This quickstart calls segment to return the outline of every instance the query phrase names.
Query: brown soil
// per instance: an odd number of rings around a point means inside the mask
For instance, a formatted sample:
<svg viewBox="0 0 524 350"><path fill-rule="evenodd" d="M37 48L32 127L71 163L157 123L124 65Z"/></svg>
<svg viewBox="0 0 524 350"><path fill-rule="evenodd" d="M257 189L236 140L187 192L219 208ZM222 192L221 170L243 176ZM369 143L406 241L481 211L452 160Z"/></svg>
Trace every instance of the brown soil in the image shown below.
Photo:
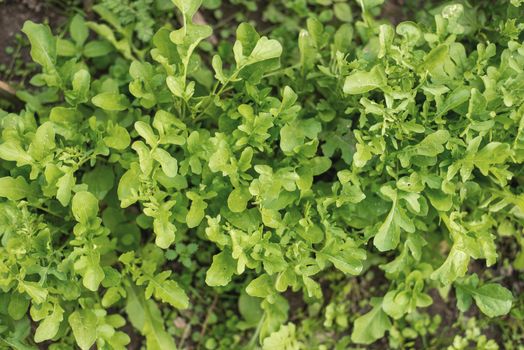
<svg viewBox="0 0 524 350"><path fill-rule="evenodd" d="M42 22L51 23L53 28L57 28L64 19L58 12L45 2L40 0L0 0L0 28L3 28L0 32L0 64L4 64L7 67L13 67L16 58L6 52L6 47L11 47L15 48L17 43L15 37L20 31L23 25L26 20L31 20L35 22ZM0 71L0 80L8 80L14 83L21 80L9 72ZM27 49L23 49L20 54L26 62L28 58L28 53ZM9 76L4 75L9 74Z"/></svg>

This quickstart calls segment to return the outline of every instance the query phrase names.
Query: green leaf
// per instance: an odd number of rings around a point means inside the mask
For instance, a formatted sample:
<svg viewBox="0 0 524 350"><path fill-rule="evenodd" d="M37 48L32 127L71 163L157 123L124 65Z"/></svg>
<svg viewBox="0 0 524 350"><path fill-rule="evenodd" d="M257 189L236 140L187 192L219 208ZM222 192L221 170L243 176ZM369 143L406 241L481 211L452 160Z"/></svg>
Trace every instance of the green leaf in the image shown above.
<svg viewBox="0 0 524 350"><path fill-rule="evenodd" d="M17 143L11 141L7 141L7 142L0 144L0 158L9 161L16 161L18 166L29 164L31 164L33 161L32 157Z"/></svg>
<svg viewBox="0 0 524 350"><path fill-rule="evenodd" d="M445 44L441 44L433 49L426 55L424 60L419 69L424 72L426 71L434 75L436 69L444 66L444 62L448 59L449 55L449 46Z"/></svg>
<svg viewBox="0 0 524 350"><path fill-rule="evenodd" d="M248 65L267 60L280 57L282 53L282 46L277 40L269 39L266 37L261 37L257 42L257 43L244 64Z"/></svg>
<svg viewBox="0 0 524 350"><path fill-rule="evenodd" d="M351 8L349 4L341 2L342 3L335 3L333 8L335 16L340 20L343 21L351 22L353 20L353 16Z"/></svg>
<svg viewBox="0 0 524 350"><path fill-rule="evenodd" d="M131 140L130 136L127 130L123 127L119 125L114 125L108 129L108 136L104 137L104 143L109 147L119 150L123 150L129 147Z"/></svg>
<svg viewBox="0 0 524 350"><path fill-rule="evenodd" d="M440 281L442 285L449 285L458 278L464 276L467 270L470 259L469 255L458 247L453 246L448 256L442 265L436 270L431 274L431 278Z"/></svg>
<svg viewBox="0 0 524 350"><path fill-rule="evenodd" d="M278 331L273 333L268 337L264 339L262 346L262 350L285 349L298 349L302 347L296 338L296 329L294 324L290 323L287 325L282 325Z"/></svg>
<svg viewBox="0 0 524 350"><path fill-rule="evenodd" d="M73 332L74 337L78 346L83 350L89 350L94 343L97 339L97 319L96 314L92 311L88 309L84 309L75 311L69 316L68 321L71 328Z"/></svg>
<svg viewBox="0 0 524 350"><path fill-rule="evenodd" d="M53 123L50 122L46 122L39 126L35 134L28 151L32 158L37 160L41 160L45 157L49 155L55 147L55 133Z"/></svg>
<svg viewBox="0 0 524 350"><path fill-rule="evenodd" d="M47 70L54 70L54 66L56 62L56 58L57 54L56 49L56 40L52 34L50 29L47 25L37 24L31 21L26 21L23 26L22 30L27 36L31 44L31 49L30 53L33 60L41 65Z"/></svg>
<svg viewBox="0 0 524 350"><path fill-rule="evenodd" d="M319 133L322 129L321 123L316 120L312 119L297 121L293 123L284 125L280 131L280 148L286 153L296 152L300 151L300 146L304 146L306 137L309 139L315 139Z"/></svg>
<svg viewBox="0 0 524 350"><path fill-rule="evenodd" d="M236 270L237 263L232 257L230 252L224 251L213 256L213 261L211 265L206 274L206 284L210 286L225 286L230 282L232 277Z"/></svg>
<svg viewBox="0 0 524 350"><path fill-rule="evenodd" d="M154 147L156 146L158 142L158 138L155 134L150 125L146 123L141 121L137 121L134 125L135 129L138 133L146 142L149 146Z"/></svg>
<svg viewBox="0 0 524 350"><path fill-rule="evenodd" d="M171 177L176 177L178 170L178 163L176 159L171 156L168 152L160 148L156 148L152 154L153 159L160 163L162 170L166 176Z"/></svg>
<svg viewBox="0 0 524 350"><path fill-rule="evenodd" d="M143 334L146 338L146 348L149 350L160 350L171 349L176 350L176 346L171 336L166 332L162 316L155 302L151 300L145 300L143 294L138 292L138 288L134 286L128 286L126 289L128 297L126 300L126 305L125 309L131 324Z"/></svg>
<svg viewBox="0 0 524 350"><path fill-rule="evenodd" d="M177 8L186 16L190 18L195 14L200 6L201 6L202 0L172 0L172 1Z"/></svg>
<svg viewBox="0 0 524 350"><path fill-rule="evenodd" d="M72 201L72 211L75 218L79 223L86 224L90 221L97 217L99 208L97 198L91 193L86 191L82 191L75 194Z"/></svg>
<svg viewBox="0 0 524 350"><path fill-rule="evenodd" d="M48 295L48 290L44 288L36 282L20 281L19 284L19 292L23 293L24 292L28 294L31 298L33 303L37 304L41 304L47 299Z"/></svg>
<svg viewBox="0 0 524 350"><path fill-rule="evenodd" d="M22 176L15 178L11 177L4 177L0 178L0 197L4 197L10 199L8 200L16 201L36 195L35 192Z"/></svg>
<svg viewBox="0 0 524 350"><path fill-rule="evenodd" d="M453 197L450 195L444 194L442 191L438 190L426 189L425 192L432 205L438 210L440 211L444 211L444 212L448 211L452 208L453 204Z"/></svg>
<svg viewBox="0 0 524 350"><path fill-rule="evenodd" d="M69 29L71 36L78 46L83 45L87 38L89 34L89 30L83 17L77 14L72 18Z"/></svg>
<svg viewBox="0 0 524 350"><path fill-rule="evenodd" d="M189 228L193 228L198 226L201 222L205 215L205 209L207 208L207 204L202 200L200 199L196 199L198 200L193 200L189 210L186 216L186 223Z"/></svg>
<svg viewBox="0 0 524 350"><path fill-rule="evenodd" d="M344 273L352 275L356 275L360 274L363 268L363 261L366 257L366 253L362 250L355 247L348 247L339 244L333 239L330 244L323 248L321 252L321 255L331 262L336 268Z"/></svg>
<svg viewBox="0 0 524 350"><path fill-rule="evenodd" d="M188 308L189 304L189 299L186 294L184 290L174 281L165 279L170 272L166 273L168 274L162 273L156 276L150 281L150 285L154 289L153 294L156 298L168 303L174 307L178 309L184 309Z"/></svg>
<svg viewBox="0 0 524 350"><path fill-rule="evenodd" d="M167 249L175 240L176 227L169 220L170 212L161 212L154 220L153 225L156 236L155 243L158 246L163 249Z"/></svg>
<svg viewBox="0 0 524 350"><path fill-rule="evenodd" d="M55 304L52 313L48 316L40 323L35 332L34 338L35 342L39 343L54 338L58 332L61 323L63 319L63 315L64 311L59 304Z"/></svg>
<svg viewBox="0 0 524 350"><path fill-rule="evenodd" d="M386 331L391 328L391 323L385 312L383 311L381 302L372 308L373 309L367 313L358 317L355 321L353 330L351 336L352 341L358 344L370 344L383 337Z"/></svg>
<svg viewBox="0 0 524 350"><path fill-rule="evenodd" d="M273 286L272 280L270 276L266 274L263 274L251 281L246 288L246 291L248 295L261 298L265 298L275 293Z"/></svg>
<svg viewBox="0 0 524 350"><path fill-rule="evenodd" d="M9 316L15 320L19 320L23 318L26 314L30 305L30 301L25 295L20 293L15 292L11 294L9 301L8 309L7 309Z"/></svg>
<svg viewBox="0 0 524 350"><path fill-rule="evenodd" d="M92 170L85 173L82 178L82 182L88 185L88 190L95 195L98 200L102 200L108 193L112 189L114 185L115 176L112 167L108 166L101 165L96 167Z"/></svg>
<svg viewBox="0 0 524 350"><path fill-rule="evenodd" d="M59 201L64 207L68 205L71 198L71 194L72 188L75 184L76 180L71 169L67 169L64 175L59 178L56 184L58 188L56 197Z"/></svg>
<svg viewBox="0 0 524 350"><path fill-rule="evenodd" d="M92 98L92 103L96 106L102 109L109 111L123 111L127 109L129 105L129 102L126 96L124 95L112 92L104 92L97 95Z"/></svg>
<svg viewBox="0 0 524 350"><path fill-rule="evenodd" d="M84 46L83 53L87 58L92 58L101 57L106 55L110 53L114 50L112 45L108 42L103 40L93 40L95 41L90 41Z"/></svg>
<svg viewBox="0 0 524 350"><path fill-rule="evenodd" d="M384 2L384 0L357 0L358 3L362 9L362 10L367 11L383 4Z"/></svg>
<svg viewBox="0 0 524 350"><path fill-rule="evenodd" d="M238 309L240 313L246 322L252 327L256 327L259 322L263 316L263 311L260 306L261 300L258 298L250 296L243 291L240 295L238 302Z"/></svg>
<svg viewBox="0 0 524 350"><path fill-rule="evenodd" d="M498 284L493 283L489 283L483 285L480 287L473 290L473 297L480 310L486 315L490 317L495 317L508 314L512 307L513 297L512 293L506 288Z"/></svg>
<svg viewBox="0 0 524 350"><path fill-rule="evenodd" d="M490 142L477 153L473 158L473 162L476 167L480 170L483 175L487 176L492 166L495 165L504 163L506 159L512 155L512 151L510 150L510 146L506 143L494 142Z"/></svg>
<svg viewBox="0 0 524 350"><path fill-rule="evenodd" d="M99 287L105 276L104 271L100 265L100 253L96 250L91 249L86 252L86 255L83 256L75 262L74 267L77 272L81 274L83 278L82 281L84 287L92 291L97 291Z"/></svg>
<svg viewBox="0 0 524 350"><path fill-rule="evenodd" d="M120 179L118 187L118 197L121 202L121 207L126 208L136 202L139 198L139 191L141 183L140 180L140 170L137 164L133 163L130 169L125 172Z"/></svg>
<svg viewBox="0 0 524 350"><path fill-rule="evenodd" d="M357 71L346 77L343 88L343 92L350 95L362 94L378 88L384 88L387 84L387 79L382 68L377 65L372 68L369 72L365 71Z"/></svg>
<svg viewBox="0 0 524 350"><path fill-rule="evenodd" d="M248 189L242 188L236 188L229 194L227 202L230 210L235 213L239 213L244 211L247 207L248 202L252 197Z"/></svg>
<svg viewBox="0 0 524 350"><path fill-rule="evenodd" d="M396 190L392 195L393 204L384 222L380 225L376 234L374 238L373 243L379 251L387 251L395 248L399 244L400 238L400 232L399 215L397 207L398 206L397 199L397 195Z"/></svg>

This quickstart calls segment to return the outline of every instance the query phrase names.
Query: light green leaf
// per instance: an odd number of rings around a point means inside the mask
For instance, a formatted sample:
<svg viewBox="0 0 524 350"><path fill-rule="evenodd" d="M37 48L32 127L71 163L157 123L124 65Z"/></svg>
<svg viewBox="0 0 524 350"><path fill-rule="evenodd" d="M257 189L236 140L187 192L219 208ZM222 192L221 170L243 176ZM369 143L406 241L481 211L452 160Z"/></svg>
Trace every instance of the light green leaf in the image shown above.
<svg viewBox="0 0 524 350"><path fill-rule="evenodd" d="M375 7L382 5L384 2L384 0L357 0L358 3L362 9L362 10L367 11Z"/></svg>
<svg viewBox="0 0 524 350"><path fill-rule="evenodd" d="M168 152L160 148L156 148L152 154L153 159L160 163L163 172L169 177L176 177L178 170L178 163L176 159L171 156Z"/></svg>
<svg viewBox="0 0 524 350"><path fill-rule="evenodd" d="M24 281L20 281L18 289L22 293L27 293L31 298L33 303L38 304L42 304L47 298L48 294L48 290L44 288L36 282Z"/></svg>
<svg viewBox="0 0 524 350"><path fill-rule="evenodd" d="M155 244L159 247L163 249L167 249L175 240L176 227L171 221L170 223L169 217L170 213L162 213L156 217L153 222L153 226L155 235L156 235Z"/></svg>
<svg viewBox="0 0 524 350"><path fill-rule="evenodd" d="M35 342L39 343L54 338L58 331L61 323L63 319L63 315L64 311L59 304L54 304L53 312L49 315L40 323L35 332L34 338Z"/></svg>
<svg viewBox="0 0 524 350"><path fill-rule="evenodd" d="M108 128L108 136L104 137L104 142L107 146L118 150L122 150L126 149L129 145L131 141L130 135L127 130L123 127L119 125L114 125Z"/></svg>
<svg viewBox="0 0 524 350"><path fill-rule="evenodd" d="M344 21L350 22L353 21L353 16L351 8L348 3L342 2L338 3L335 3L333 9L335 15L339 20Z"/></svg>
<svg viewBox="0 0 524 350"><path fill-rule="evenodd" d="M387 85L387 79L383 70L380 66L376 65L369 72L365 71L357 71L346 77L343 88L343 92L351 95L362 94L378 88L381 88Z"/></svg>
<svg viewBox="0 0 524 350"><path fill-rule="evenodd" d="M127 302L125 309L131 323L138 330L146 337L146 349L151 350L156 350L177 349L172 337L166 332L163 319L159 309L155 302L151 300L145 300L143 293L139 293L137 287L133 286L129 286L126 290L128 295Z"/></svg>
<svg viewBox="0 0 524 350"><path fill-rule="evenodd" d="M251 281L246 288L246 291L248 295L261 298L265 298L275 293L273 286L272 280L270 276L266 274L263 274Z"/></svg>
<svg viewBox="0 0 524 350"><path fill-rule="evenodd" d="M10 200L16 201L36 195L31 187L22 176L15 178L11 177L4 177L0 178L0 197L4 197Z"/></svg>
<svg viewBox="0 0 524 350"><path fill-rule="evenodd" d="M211 265L206 274L206 284L210 286L225 286L230 282L232 277L236 270L237 263L232 257L230 252L224 251L213 256L213 261Z"/></svg>
<svg viewBox="0 0 524 350"><path fill-rule="evenodd" d="M278 331L273 333L268 337L264 339L262 346L262 350L274 350L278 349L285 350L291 350L303 348L303 344L299 343L296 337L296 329L294 324L290 323L287 325L282 325Z"/></svg>
<svg viewBox="0 0 524 350"><path fill-rule="evenodd" d="M172 0L172 1L177 8L186 16L190 18L195 14L200 6L201 6L202 0Z"/></svg>
<svg viewBox="0 0 524 350"><path fill-rule="evenodd" d="M136 202L139 198L139 191L141 183L140 180L140 170L137 163L133 163L130 169L124 173L120 179L118 187L118 197L121 202L121 207L126 208Z"/></svg>
<svg viewBox="0 0 524 350"><path fill-rule="evenodd" d="M162 280L152 279L150 283L153 284L154 291L153 294L156 298L168 303L174 307L178 309L186 309L189 305L189 299L185 292L175 281L171 280Z"/></svg>
<svg viewBox="0 0 524 350"><path fill-rule="evenodd" d="M156 146L158 142L158 138L155 134L150 125L142 121L137 121L134 125L135 129L141 137L145 140L148 145L152 147Z"/></svg>
<svg viewBox="0 0 524 350"><path fill-rule="evenodd" d="M367 313L357 318L354 323L354 327L351 336L352 341L358 344L370 344L384 336L385 332L391 328L391 323L385 312L383 311L381 303L373 307L373 309Z"/></svg>
<svg viewBox="0 0 524 350"><path fill-rule="evenodd" d="M374 238L373 242L375 246L380 251L387 251L395 248L398 244L400 240L400 226L397 221L397 206L396 191L393 200L393 204L388 215L385 220L380 226Z"/></svg>
<svg viewBox="0 0 524 350"><path fill-rule="evenodd" d="M266 37L261 37L258 41L251 53L243 65L248 65L267 60L280 57L282 53L282 46L277 40L269 39Z"/></svg>
<svg viewBox="0 0 524 350"><path fill-rule="evenodd" d="M129 101L125 95L112 92L102 92L92 98L92 103L96 106L102 109L109 111L123 111L127 109L129 105Z"/></svg>
<svg viewBox="0 0 524 350"><path fill-rule="evenodd" d="M89 30L83 17L77 14L72 19L70 24L70 28L69 28L71 36L76 43L76 44L80 46L83 45L89 34Z"/></svg>
<svg viewBox="0 0 524 350"><path fill-rule="evenodd" d="M230 210L235 213L239 213L244 211L247 207L248 202L252 197L248 189L242 188L237 188L232 191L228 197L227 203Z"/></svg>
<svg viewBox="0 0 524 350"><path fill-rule="evenodd" d="M11 141L7 141L7 142L0 144L0 158L9 161L16 161L18 166L29 164L31 164L33 161L32 157L22 148L20 144Z"/></svg>
<svg viewBox="0 0 524 350"><path fill-rule="evenodd" d="M28 150L28 152L31 156L33 158L37 160L41 160L45 157L50 154L55 147L55 133L53 123L49 122L46 122L39 126Z"/></svg>
<svg viewBox="0 0 524 350"><path fill-rule="evenodd" d="M449 285L458 278L463 277L467 270L470 259L470 256L465 252L457 247L453 246L448 256L443 264L436 270L431 274L431 278L439 281L443 285Z"/></svg>
<svg viewBox="0 0 524 350"><path fill-rule="evenodd" d="M86 191L82 191L75 194L72 201L72 211L75 218L79 223L86 224L93 219L97 217L99 208L97 198L91 193Z"/></svg>
<svg viewBox="0 0 524 350"><path fill-rule="evenodd" d="M69 317L68 321L71 328L73 332L74 337L78 346L83 350L89 350L94 343L97 339L97 318L95 313L92 310L86 309L74 311Z"/></svg>
<svg viewBox="0 0 524 350"><path fill-rule="evenodd" d="M33 60L41 65L47 70L54 70L54 66L56 62L56 40L52 34L50 29L47 25L37 24L31 21L26 21L23 26L22 30L27 36L31 44L31 49L30 53Z"/></svg>
<svg viewBox="0 0 524 350"><path fill-rule="evenodd" d="M84 47L84 49L83 54L88 58L92 58L104 56L112 52L113 51L113 47L109 42L102 40L92 40L94 41L89 41Z"/></svg>
<svg viewBox="0 0 524 350"><path fill-rule="evenodd" d="M426 56L420 68L421 72L428 72L434 74L436 69L444 66L444 62L448 59L449 55L449 45L443 44L436 47L429 52Z"/></svg>
<svg viewBox="0 0 524 350"><path fill-rule="evenodd" d="M58 188L56 197L59 201L64 207L68 205L71 198L71 194L72 188L75 184L76 180L71 169L67 169L64 175L59 178L56 184Z"/></svg>
<svg viewBox="0 0 524 350"><path fill-rule="evenodd" d="M198 226L201 222L205 215L205 209L207 208L207 204L202 200L200 199L196 199L198 200L193 200L189 210L186 216L186 223L189 228L193 228Z"/></svg>

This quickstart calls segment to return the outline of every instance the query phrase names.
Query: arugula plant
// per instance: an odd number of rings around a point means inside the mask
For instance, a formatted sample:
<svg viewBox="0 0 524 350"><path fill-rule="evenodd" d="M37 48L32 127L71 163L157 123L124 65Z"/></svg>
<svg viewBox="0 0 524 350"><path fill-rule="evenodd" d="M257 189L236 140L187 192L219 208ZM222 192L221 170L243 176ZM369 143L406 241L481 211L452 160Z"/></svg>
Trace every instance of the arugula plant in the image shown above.
<svg viewBox="0 0 524 350"><path fill-rule="evenodd" d="M396 27L375 18L383 1L357 0L361 20L354 21L351 7L343 1L325 1L329 13L309 14L303 29L295 28L296 39L277 40L272 34L262 35L248 22L237 26L234 43L208 51L213 28L194 20L202 2L198 0L172 0L180 20L175 28L166 24L153 35L148 49L136 45L132 27L125 27L105 5L95 5L101 22L89 22L75 15L66 37L56 38L45 25L26 22L23 29L31 43L31 58L43 68L31 81L38 89L18 94L27 103L22 113L0 113L1 140L0 215L0 343L22 349L50 340L57 350L75 344L82 349L125 349L131 339L122 329L127 322L144 337L147 349L176 349L175 342L164 321L164 308L189 309L197 297L182 269L191 267L190 255L202 249L205 284L218 292L240 285L251 307L240 306L245 329L253 329L252 347L293 349L305 346L290 318L286 291L301 292L305 300L323 300L322 275L333 269L354 277L375 265L384 271L389 284L386 293L370 300L371 309L353 322L351 342L368 345L383 337L395 322L433 303L429 290L456 291L458 309L465 312L474 303L489 318L509 313L514 298L507 288L467 272L472 263L494 266L501 257L496 244L498 231L522 232L524 137L524 52L521 2L501 2L501 26L472 44L468 39L487 12L458 1L435 9L421 23L401 22ZM171 260L183 267L174 270Z"/></svg>

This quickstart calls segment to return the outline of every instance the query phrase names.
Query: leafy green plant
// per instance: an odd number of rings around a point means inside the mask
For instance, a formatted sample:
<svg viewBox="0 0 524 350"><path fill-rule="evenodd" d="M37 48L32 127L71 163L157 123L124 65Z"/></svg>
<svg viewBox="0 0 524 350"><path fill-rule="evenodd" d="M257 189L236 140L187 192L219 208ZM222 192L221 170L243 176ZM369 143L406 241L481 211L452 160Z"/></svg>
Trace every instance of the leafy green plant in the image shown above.
<svg viewBox="0 0 524 350"><path fill-rule="evenodd" d="M489 318L509 314L515 299L508 288L469 271L474 267L493 267L500 258L497 233L502 229L519 239L524 209L523 179L524 143L524 51L520 2L501 1L492 13L499 26L482 32L481 24L489 20L485 7L456 2L432 9L419 23L402 22L395 27L376 18L383 1L359 0L356 7L342 1L316 1L323 12L305 12L304 29L295 28L298 40L261 35L251 23L240 23L233 43L212 44L213 27L195 20L201 0L172 0L181 23L174 29L168 24L152 35L151 48L136 44L132 29L104 5L94 5L101 21L86 22L80 15L71 19L68 37L56 38L47 26L27 21L23 29L31 43L31 58L43 68L31 81L38 88L18 94L27 104L21 113L0 112L0 182L0 343L22 349L49 341L51 349L79 348L125 349L132 339L122 328L129 323L143 338L146 349L175 349L174 331L164 320L182 317L211 291L222 298L229 292L238 298L239 328L251 335L221 343L204 336L215 305L192 340L211 349L232 346L269 349L299 349L309 342L290 317L289 293L295 293L310 306L320 308L325 297L325 276L334 271L350 279L374 268L383 272L387 283L362 308L358 318L349 320L327 305L324 327L352 328L339 346L368 345L382 338L402 320L409 320L433 303L430 290L455 294L459 311L464 312L474 305ZM307 8L307 1L297 1L287 7L298 12ZM353 20L353 10L362 18Z"/></svg>

